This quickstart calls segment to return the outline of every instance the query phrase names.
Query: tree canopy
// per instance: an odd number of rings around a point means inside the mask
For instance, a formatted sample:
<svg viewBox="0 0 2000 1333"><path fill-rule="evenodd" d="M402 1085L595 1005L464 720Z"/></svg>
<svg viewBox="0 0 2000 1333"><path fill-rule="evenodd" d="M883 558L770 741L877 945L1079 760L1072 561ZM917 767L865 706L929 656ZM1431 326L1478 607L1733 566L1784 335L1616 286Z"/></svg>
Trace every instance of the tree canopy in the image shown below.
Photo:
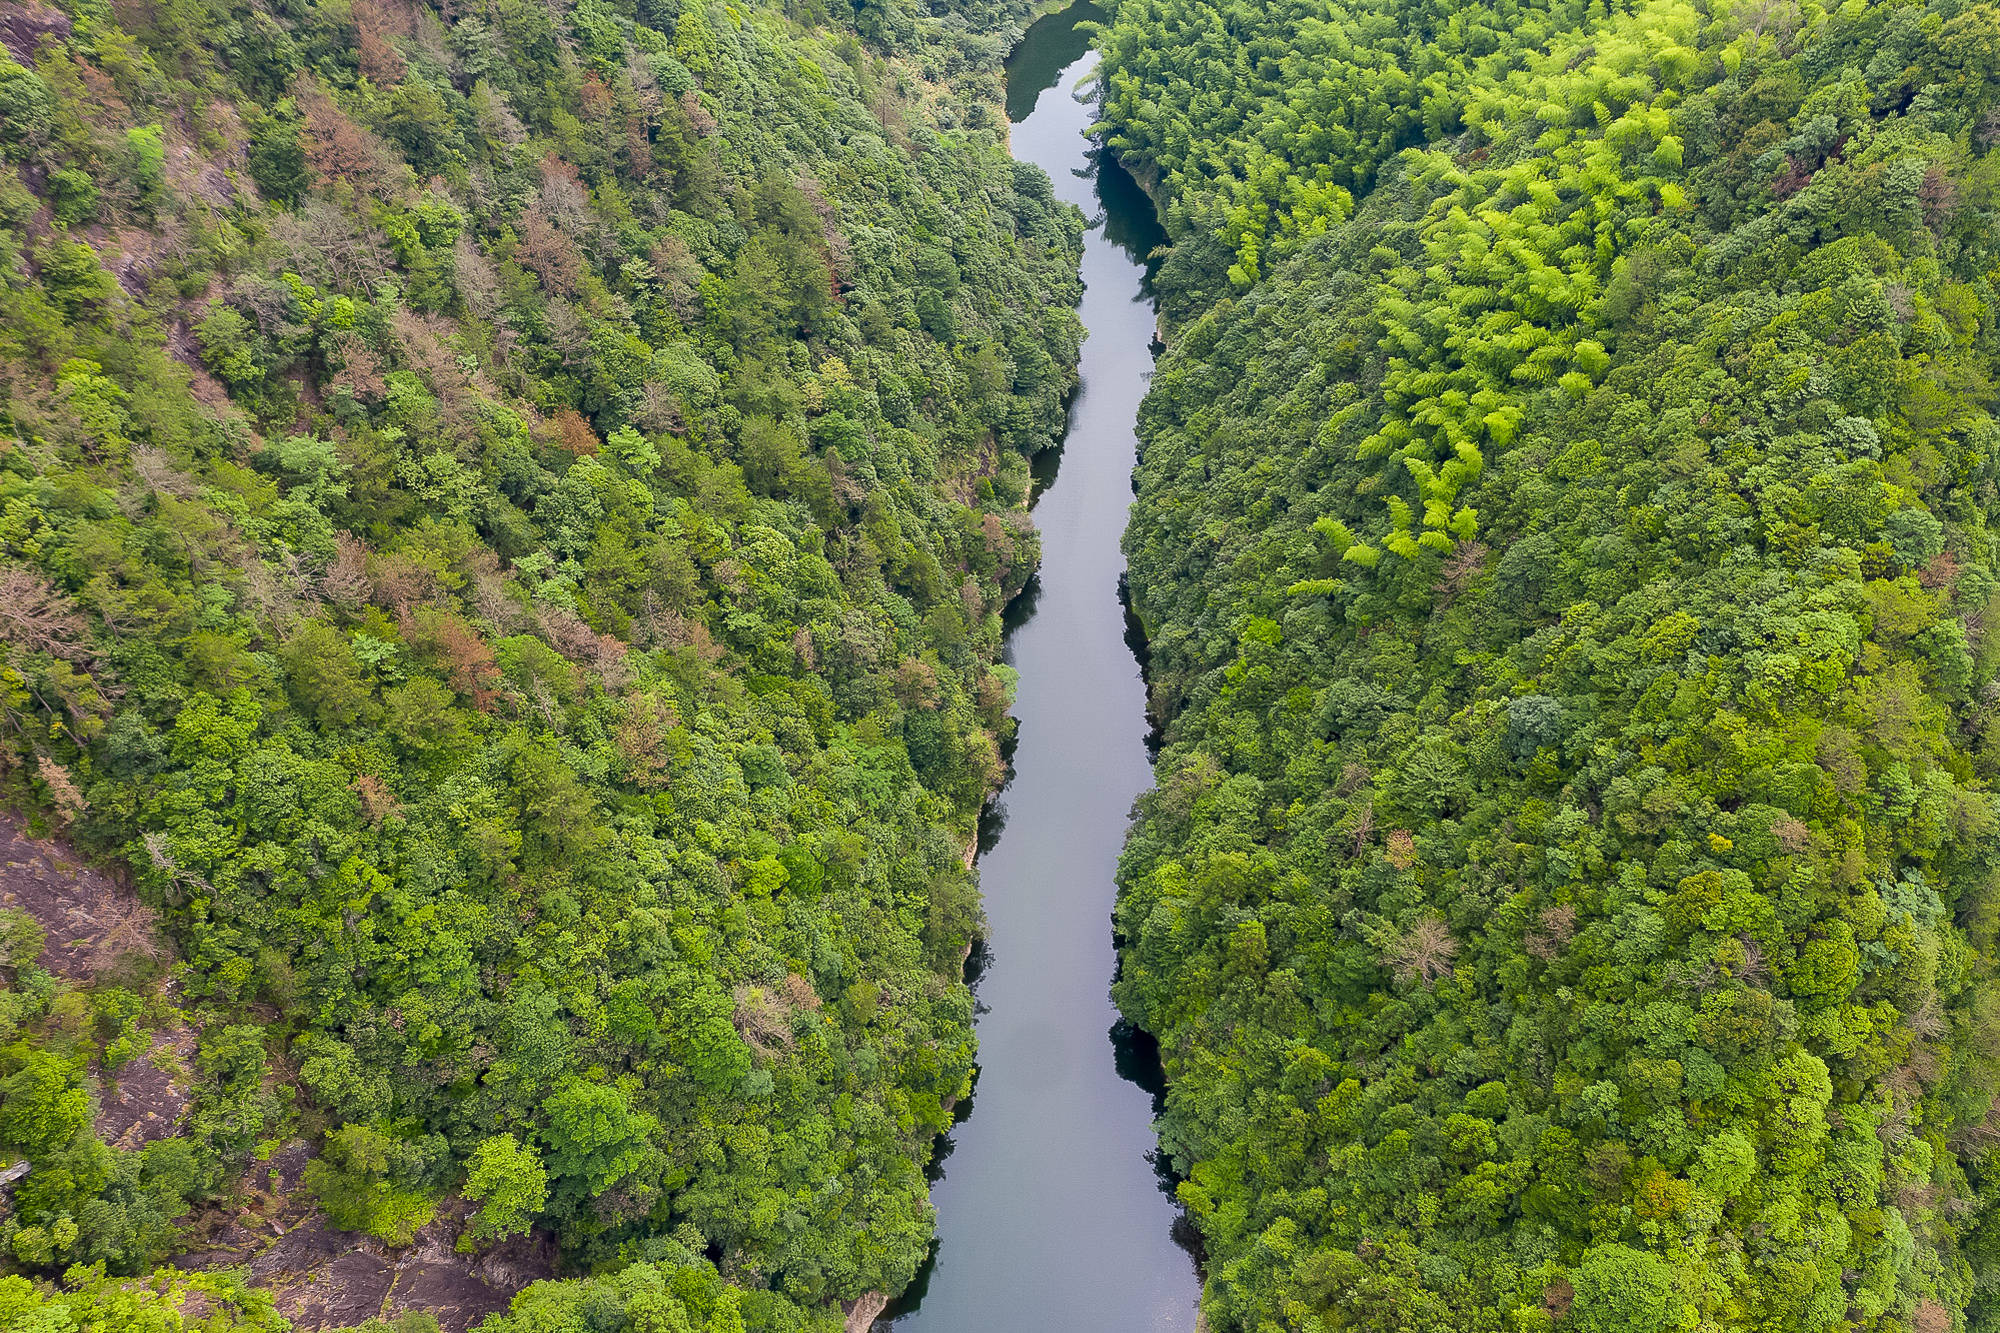
<svg viewBox="0 0 2000 1333"><path fill-rule="evenodd" d="M1129 0L1105 37L1105 130L1163 199L1173 246L1157 278L1174 328L1142 414L1139 490L1126 543L1164 749L1121 868L1119 1005L1160 1040L1169 1085L1160 1134L1207 1250L1205 1309L1214 1329L1945 1329L1989 1326L1996 1077L1996 728L1994 355L1999 117L1986 52L2000 25L1990 5L1503 7L1230 7Z"/></svg>
<svg viewBox="0 0 2000 1333"><path fill-rule="evenodd" d="M0 1242L26 1272L147 1273L172 1246L174 1220L263 1176L277 1147L302 1136L317 1153L304 1183L333 1222L398 1245L446 1224L469 1249L539 1228L578 1272L648 1261L671 1301L621 1278L635 1328L817 1328L834 1301L907 1284L932 1234L924 1167L972 1072L972 1003L960 966L980 918L966 853L1008 729L999 611L1035 568L1028 460L1057 439L1076 362L1080 217L1001 144L999 58L1026 5L357 0L356 4L67 0L8 26L0 66L0 677L6 798L85 851L127 868L178 955L60 979L14 948L0 1021L0 1147L31 1162ZM89 1099L161 1034L187 1032L192 1105L177 1133L132 1151L97 1139ZM542 1294L509 1327L555 1327L538 1312L572 1298Z"/></svg>

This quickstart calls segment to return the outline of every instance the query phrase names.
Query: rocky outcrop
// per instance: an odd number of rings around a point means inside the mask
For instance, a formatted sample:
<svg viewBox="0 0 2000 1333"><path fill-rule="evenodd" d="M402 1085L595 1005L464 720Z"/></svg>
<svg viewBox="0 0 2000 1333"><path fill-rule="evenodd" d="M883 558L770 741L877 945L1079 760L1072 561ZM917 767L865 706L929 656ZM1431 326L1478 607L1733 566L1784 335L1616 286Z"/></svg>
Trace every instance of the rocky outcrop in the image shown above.
<svg viewBox="0 0 2000 1333"><path fill-rule="evenodd" d="M103 1142L132 1151L177 1133L191 1102L189 1074L197 1041L195 1029L184 1024L154 1032L149 1051L113 1071L102 1071L95 1075L98 1108L94 1129Z"/></svg>
<svg viewBox="0 0 2000 1333"><path fill-rule="evenodd" d="M457 1253L452 1242L464 1222L463 1206L448 1211L418 1233L413 1244L397 1250L363 1235L336 1230L314 1209L304 1203L297 1187L311 1153L308 1145L297 1140L279 1151L270 1162L271 1192L251 1191L251 1207L209 1215L197 1248L173 1261L182 1268L247 1267L253 1285L266 1290L297 1333L349 1327L373 1318L391 1318L409 1311L433 1314L442 1333L465 1333L489 1315L504 1310L517 1291L554 1273L554 1245L542 1237L514 1240L475 1256Z"/></svg>
<svg viewBox="0 0 2000 1333"><path fill-rule="evenodd" d="M888 1304L888 1296L879 1292L870 1292L845 1305L846 1312L845 1333L869 1333Z"/></svg>
<svg viewBox="0 0 2000 1333"><path fill-rule="evenodd" d="M0 907L19 909L36 921L46 938L38 965L66 981L87 983L133 959L158 960L167 949L156 928L156 917L129 885L84 861L60 842L31 835L21 815L0 811Z"/></svg>

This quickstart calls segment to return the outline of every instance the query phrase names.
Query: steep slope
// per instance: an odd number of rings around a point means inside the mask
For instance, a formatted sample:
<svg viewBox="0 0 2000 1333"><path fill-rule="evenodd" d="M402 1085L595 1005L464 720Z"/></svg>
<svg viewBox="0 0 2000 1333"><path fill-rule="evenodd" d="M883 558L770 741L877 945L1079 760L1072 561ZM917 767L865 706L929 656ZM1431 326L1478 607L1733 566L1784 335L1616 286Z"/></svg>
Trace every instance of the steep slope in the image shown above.
<svg viewBox="0 0 2000 1333"><path fill-rule="evenodd" d="M1207 1310L1216 1329L1926 1329L1987 1327L1996 1057L1995 561L1993 388L2000 13L1985 5L1736 10L1667 1L1578 16L1570 37L1528 23L1452 94L1400 155L1268 132L1297 113L1272 93L1235 121L1167 112L1228 96L1208 71L1239 68L1263 41L1200 6L1164 6L1209 37L1148 58L1195 89L1174 99L1142 60L1108 61L1112 134L1163 171L1181 257L1233 244L1214 212L1261 151L1278 179L1306 182L1333 163L1365 194L1351 218L1295 231L1263 273L1168 260L1161 279L1186 312L1144 410L1139 495L1127 543L1166 746L1122 868L1120 1005L1161 1041L1170 1087L1161 1132L1209 1251ZM1114 54L1137 48L1161 6L1133 4L1107 38Z"/></svg>
<svg viewBox="0 0 2000 1333"><path fill-rule="evenodd" d="M998 610L1034 569L1027 458L1055 441L1075 363L1079 218L1000 148L998 57L1021 9L722 4L122 3L13 7L0 68L0 546L9 795L133 870L182 958L71 989L40 972L24 934L11 950L0 1143L34 1165L0 1234L25 1268L150 1268L185 1210L263 1179L273 1148L298 1134L324 1145L304 1179L334 1222L400 1245L424 1228L471 1248L540 1227L577 1267L656 1259L697 1319L727 1321L701 1270L726 1274L728 1316L775 1329L821 1319L830 1302L908 1282L931 1234L923 1166L972 1068L971 1000L959 966L980 914L965 854L1007 724ZM198 1027L192 1109L179 1135L131 1153L98 1142L78 1101L163 1023Z"/></svg>

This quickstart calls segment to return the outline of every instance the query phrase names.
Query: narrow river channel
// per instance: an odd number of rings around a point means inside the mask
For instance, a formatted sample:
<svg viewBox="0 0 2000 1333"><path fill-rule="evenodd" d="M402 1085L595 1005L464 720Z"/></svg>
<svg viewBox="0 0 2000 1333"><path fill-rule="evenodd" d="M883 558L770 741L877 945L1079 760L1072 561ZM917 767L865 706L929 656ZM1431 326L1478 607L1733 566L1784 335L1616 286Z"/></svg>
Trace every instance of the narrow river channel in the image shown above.
<svg viewBox="0 0 2000 1333"><path fill-rule="evenodd" d="M1085 2L1035 23L1008 65L1013 155L1047 170L1058 194L1093 220L1085 241L1081 382L1056 476L1034 509L1044 548L1040 577L1018 605L1007 658L1019 670L1019 740L997 840L982 853L981 878L991 930L978 965L980 1071L970 1111L952 1133L935 1190L939 1236L932 1263L879 1327L903 1333L1184 1333L1195 1328L1199 1285L1192 1259L1172 1238L1177 1210L1153 1163L1151 1054L1120 1031L1107 994L1115 963L1110 926L1116 864L1134 797L1150 783L1144 689L1118 596L1139 404L1152 366L1153 306L1145 292L1143 256L1160 236L1150 204L1122 168L1099 159L1082 133L1095 117L1071 92L1096 61L1075 23L1104 16Z"/></svg>

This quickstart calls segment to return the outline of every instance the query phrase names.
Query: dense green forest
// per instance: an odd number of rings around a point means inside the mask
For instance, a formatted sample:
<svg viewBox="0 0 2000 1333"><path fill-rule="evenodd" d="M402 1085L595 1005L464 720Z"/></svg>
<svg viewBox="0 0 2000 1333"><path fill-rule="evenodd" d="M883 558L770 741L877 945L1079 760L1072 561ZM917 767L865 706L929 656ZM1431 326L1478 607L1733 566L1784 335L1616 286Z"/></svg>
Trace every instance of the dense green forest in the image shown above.
<svg viewBox="0 0 2000 1333"><path fill-rule="evenodd" d="M1174 329L1142 416L1139 494L1126 544L1164 750L1121 869L1119 1005L1160 1040L1170 1088L1159 1129L1206 1247L1206 1317L1220 1330L1877 1330L1924 1333L2000 1328L2000 959L2000 531L2000 431L1991 415L2000 331L2000 10L1982 3L1652 1L1607 5L1123 2L1103 38L1104 134L1161 200L1172 243L1157 280Z"/></svg>
<svg viewBox="0 0 2000 1333"><path fill-rule="evenodd" d="M972 1070L971 1000L960 966L981 917L967 853L1009 724L998 611L1034 570L1028 459L1055 442L1075 367L1080 216L1003 150L999 63L1026 4L709 0L67 0L9 8L0 82L0 783L38 827L129 871L173 952L146 945L84 982L44 970L42 931L19 911L0 919L0 1151L32 1165L0 1227L0 1321L11 1327L177 1327L187 1275L147 1279L188 1217L231 1198L289 1140L316 1145L304 1182L334 1224L402 1245L428 1226L469 1252L537 1228L588 1281L533 1287L500 1329L787 1330L839 1326L834 1301L907 1284L932 1235L924 1167ZM179 1133L128 1152L93 1132L92 1093L167 1029L192 1031L193 1103ZM269 1309L217 1287L187 1327L265 1327ZM69 1271L70 1295L30 1282Z"/></svg>

